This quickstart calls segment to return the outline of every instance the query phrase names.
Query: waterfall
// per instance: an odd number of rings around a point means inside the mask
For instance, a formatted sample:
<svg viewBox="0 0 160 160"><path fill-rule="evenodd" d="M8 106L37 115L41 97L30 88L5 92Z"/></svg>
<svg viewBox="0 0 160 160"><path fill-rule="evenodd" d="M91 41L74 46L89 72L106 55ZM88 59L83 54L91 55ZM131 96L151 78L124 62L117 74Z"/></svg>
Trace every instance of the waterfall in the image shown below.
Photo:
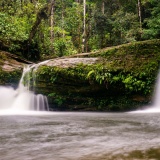
<svg viewBox="0 0 160 160"><path fill-rule="evenodd" d="M159 72L157 77L156 86L155 84L155 89L153 97L153 107L158 109L158 107L160 111L160 72Z"/></svg>
<svg viewBox="0 0 160 160"><path fill-rule="evenodd" d="M37 95L32 91L30 91L31 84L30 77L32 74L32 85L34 85L36 81L35 74L36 69L42 64L44 63L45 62L37 64L24 66L23 73L19 82L18 88L16 90L11 87L0 86L0 98L1 96L0 105L0 112L5 110L10 111L48 111L49 109L47 97L41 94L37 94ZM24 82L25 80L25 84Z"/></svg>

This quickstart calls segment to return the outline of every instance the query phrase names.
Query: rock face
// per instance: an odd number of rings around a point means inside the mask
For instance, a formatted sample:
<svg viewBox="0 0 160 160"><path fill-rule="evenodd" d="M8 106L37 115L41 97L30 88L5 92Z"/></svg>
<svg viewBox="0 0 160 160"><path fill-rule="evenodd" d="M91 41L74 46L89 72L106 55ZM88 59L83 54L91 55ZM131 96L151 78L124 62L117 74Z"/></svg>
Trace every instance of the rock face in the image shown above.
<svg viewBox="0 0 160 160"><path fill-rule="evenodd" d="M79 64L87 65L96 64L94 63L98 62L99 58L77 58L79 57L75 58L74 57L72 58L59 58L48 61L48 63L46 63L46 66L50 66L54 67L57 66L55 67L65 68L74 67L78 65Z"/></svg>
<svg viewBox="0 0 160 160"><path fill-rule="evenodd" d="M138 107L150 103L157 73L159 68L160 56L160 40L154 40L152 41L147 41L123 45L111 48L107 48L97 52L93 53L87 53L75 55L71 57L53 59L48 61L39 67L36 72L36 78L37 80L35 88L37 93L41 93L47 95L50 103L50 108L54 110L67 110L100 111L123 111L134 110Z"/></svg>
<svg viewBox="0 0 160 160"><path fill-rule="evenodd" d="M5 85L12 86L16 88L21 76L22 72L22 71L24 64L27 64L31 62L29 62L9 53L8 52L0 51L0 85Z"/></svg>

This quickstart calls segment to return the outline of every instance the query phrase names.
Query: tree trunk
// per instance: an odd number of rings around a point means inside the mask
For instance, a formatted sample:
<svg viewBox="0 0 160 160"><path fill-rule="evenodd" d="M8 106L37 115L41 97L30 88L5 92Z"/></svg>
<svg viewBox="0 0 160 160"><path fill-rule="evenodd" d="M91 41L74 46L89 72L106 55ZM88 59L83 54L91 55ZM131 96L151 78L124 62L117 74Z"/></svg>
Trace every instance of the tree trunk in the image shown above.
<svg viewBox="0 0 160 160"><path fill-rule="evenodd" d="M82 52L85 52L86 50L86 0L83 0L83 30L82 43Z"/></svg>
<svg viewBox="0 0 160 160"><path fill-rule="evenodd" d="M51 17L50 18L50 28L51 26L50 33L51 47L51 52L53 52L53 48L54 36L53 28L54 26L54 0L52 0L51 8L50 13Z"/></svg>
<svg viewBox="0 0 160 160"><path fill-rule="evenodd" d="M105 12L105 4L103 0L102 2L102 14L106 13Z"/></svg>
<svg viewBox="0 0 160 160"><path fill-rule="evenodd" d="M29 35L29 40L27 41L31 42L31 41L35 35L37 31L37 29L40 24L42 20L43 19L47 19L50 15L51 17L51 13L53 17L54 9L54 0L51 1L51 2L47 4L41 9L40 10L37 14L35 23L33 25Z"/></svg>
<svg viewBox="0 0 160 160"><path fill-rule="evenodd" d="M62 18L61 16L62 20L62 23L63 35L62 34L63 38L65 37L64 28L64 4L63 0L61 1L62 5L62 10L61 14Z"/></svg>
<svg viewBox="0 0 160 160"><path fill-rule="evenodd" d="M138 0L138 13L139 19L140 31L142 31L142 21L141 8L141 0Z"/></svg>
<svg viewBox="0 0 160 160"><path fill-rule="evenodd" d="M35 51L34 54L36 55L32 55L31 51L30 53L30 48L34 47L32 45L32 40L35 36L37 32L38 28L41 23L42 19L46 19L51 15L54 4L54 0L51 1L51 2L47 4L42 8L41 8L37 14L36 19L36 20L33 25L30 31L29 37L27 41L24 42L25 47L24 50L25 52L30 54L28 57L27 53L26 56L28 59L30 55L30 57L33 57L33 59L37 59L39 58L39 54L37 49L36 51L38 56L37 57ZM33 44L36 45L38 44ZM26 45L27 43L27 47Z"/></svg>
<svg viewBox="0 0 160 160"><path fill-rule="evenodd" d="M46 13L48 9L48 5L45 5L37 14L36 20L32 27L31 31L30 32L28 41L29 43L30 44L35 35L37 31L37 29L40 24L42 20L43 19L47 18L47 14Z"/></svg>

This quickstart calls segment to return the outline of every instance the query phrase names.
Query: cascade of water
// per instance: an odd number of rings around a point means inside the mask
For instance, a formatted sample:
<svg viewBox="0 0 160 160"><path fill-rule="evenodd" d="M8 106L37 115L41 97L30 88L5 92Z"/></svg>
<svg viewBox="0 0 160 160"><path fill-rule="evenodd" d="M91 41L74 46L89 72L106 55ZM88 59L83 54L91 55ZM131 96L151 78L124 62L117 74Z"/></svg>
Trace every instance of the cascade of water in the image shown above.
<svg viewBox="0 0 160 160"><path fill-rule="evenodd" d="M32 72L34 77L32 77L34 82L31 82L34 83L35 83L36 79L35 78L35 72L38 67L42 64L47 62L46 60L45 62L24 67L22 76L21 77L18 88L15 91L12 87L8 87L0 86L0 95L1 99L0 104L0 109L6 110L21 111L48 111L49 109L47 97L41 94L39 94L37 95L30 91L30 86L31 84L30 77ZM25 80L25 84L23 83L24 79L26 79L28 80Z"/></svg>
<svg viewBox="0 0 160 160"><path fill-rule="evenodd" d="M153 107L155 108L159 108L160 111L160 72L159 72L157 77L156 86L155 84L155 89L153 97Z"/></svg>

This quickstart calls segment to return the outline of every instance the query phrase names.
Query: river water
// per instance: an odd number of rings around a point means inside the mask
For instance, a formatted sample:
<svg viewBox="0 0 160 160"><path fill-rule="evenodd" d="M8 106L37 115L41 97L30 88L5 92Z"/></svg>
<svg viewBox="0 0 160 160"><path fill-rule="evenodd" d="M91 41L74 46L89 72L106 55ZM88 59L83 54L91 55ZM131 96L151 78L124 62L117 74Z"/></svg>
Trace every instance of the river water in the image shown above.
<svg viewBox="0 0 160 160"><path fill-rule="evenodd" d="M155 159L160 160L160 113L96 113L78 112L80 113L72 112L61 112L43 113L39 114L36 111L36 114L12 115L0 115L0 159L3 160L109 160L118 159L116 160L125 159L127 160L132 159Z"/></svg>

